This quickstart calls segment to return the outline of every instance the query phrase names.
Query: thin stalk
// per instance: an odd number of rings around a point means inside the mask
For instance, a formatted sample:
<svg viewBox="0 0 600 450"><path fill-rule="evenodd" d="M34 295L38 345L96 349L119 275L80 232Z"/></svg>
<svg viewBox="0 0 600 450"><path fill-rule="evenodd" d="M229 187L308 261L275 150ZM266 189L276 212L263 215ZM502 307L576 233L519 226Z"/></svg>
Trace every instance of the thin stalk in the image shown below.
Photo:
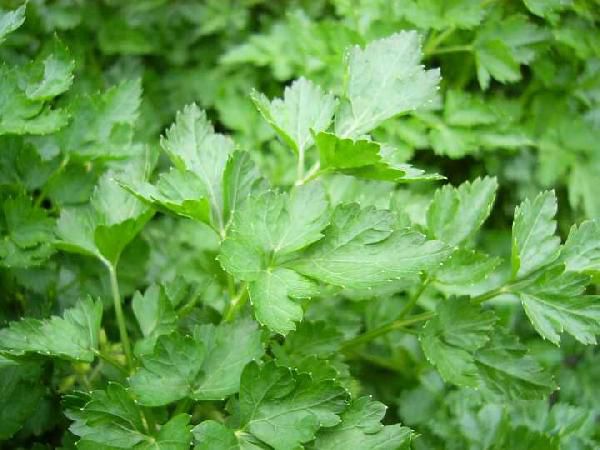
<svg viewBox="0 0 600 450"><path fill-rule="evenodd" d="M399 320L405 318L412 310L416 305L418 301L422 294L428 286L430 282L430 279L426 279L421 285L415 294L411 297L407 303L400 312L397 318Z"/></svg>
<svg viewBox="0 0 600 450"><path fill-rule="evenodd" d="M192 405L192 401L191 399L187 397L177 403L174 411L172 415L172 416L176 416L182 413L187 413L187 412L190 408Z"/></svg>
<svg viewBox="0 0 600 450"><path fill-rule="evenodd" d="M119 289L116 270L112 264L108 264L108 268L113 299L114 306L120 337L121 343L123 347L128 368L131 369L133 366L133 361L130 341L128 336Z"/></svg>
<svg viewBox="0 0 600 450"><path fill-rule="evenodd" d="M320 161L317 161L308 171L304 177L298 180L295 184L298 186L305 184L320 175Z"/></svg>
<svg viewBox="0 0 600 450"><path fill-rule="evenodd" d="M305 156L304 149L299 149L296 174L296 182L298 182L304 178L305 162Z"/></svg>
<svg viewBox="0 0 600 450"><path fill-rule="evenodd" d="M392 331L404 328L405 327L431 319L436 315L434 312L425 312L427 313L418 314L402 320L397 320L373 329L350 340L344 343L342 347L342 352L352 348L369 342L378 337L386 334Z"/></svg>
<svg viewBox="0 0 600 450"><path fill-rule="evenodd" d="M120 371L123 375L127 375L129 374L127 369L122 366L118 361L114 359L110 356L100 351L97 351L96 354L99 358L106 362Z"/></svg>
<svg viewBox="0 0 600 450"><path fill-rule="evenodd" d="M456 45L452 46L443 47L433 50L427 53L427 56L453 53L462 52L473 52L473 45Z"/></svg>
<svg viewBox="0 0 600 450"><path fill-rule="evenodd" d="M150 408L143 408L142 413L148 433L152 435L156 432L157 426L156 428L156 423L153 412Z"/></svg>
<svg viewBox="0 0 600 450"><path fill-rule="evenodd" d="M231 301L229 307L226 312L223 318L223 322L229 322L233 320L237 314L240 309L244 306L248 299L248 293L247 284L243 282L238 293Z"/></svg>
<svg viewBox="0 0 600 450"><path fill-rule="evenodd" d="M454 33L455 29L454 27L450 27L438 34L433 36L427 43L425 47L423 52L425 56L427 56L433 53L441 43Z"/></svg>

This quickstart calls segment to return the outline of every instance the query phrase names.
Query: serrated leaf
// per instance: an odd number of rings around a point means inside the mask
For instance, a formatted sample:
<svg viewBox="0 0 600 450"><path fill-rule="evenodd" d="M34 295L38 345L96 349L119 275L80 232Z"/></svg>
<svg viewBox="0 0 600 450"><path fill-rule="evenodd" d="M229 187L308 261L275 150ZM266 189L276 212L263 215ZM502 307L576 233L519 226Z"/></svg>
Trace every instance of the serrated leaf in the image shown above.
<svg viewBox="0 0 600 450"><path fill-rule="evenodd" d="M596 344L595 335L600 334L600 297L583 295L589 280L587 276L573 272L564 272L561 266L544 273L518 291L523 307L529 319L536 330L541 336L555 344L560 345L560 335L565 332L570 334L583 344Z"/></svg>
<svg viewBox="0 0 600 450"><path fill-rule="evenodd" d="M454 246L466 240L478 230L489 215L493 205L498 184L495 178L486 177L482 179L479 178L472 182L466 182L455 188L449 185L445 185L437 190L427 212L427 225L432 237L443 241Z"/></svg>
<svg viewBox="0 0 600 450"><path fill-rule="evenodd" d="M154 285L152 285L146 289L143 295L138 291L134 294L132 301L132 308L141 330L144 338L137 341L135 345L135 350L138 355L149 353L152 351L158 337L172 332L176 329L177 321L177 316L174 308L164 292L164 288Z"/></svg>
<svg viewBox="0 0 600 450"><path fill-rule="evenodd" d="M24 267L41 265L54 251L50 243L54 238L54 220L47 215L45 210L35 206L29 198L22 196L6 199L3 204L4 219L6 223L6 234L0 242L0 260L3 265L9 267Z"/></svg>
<svg viewBox="0 0 600 450"><path fill-rule="evenodd" d="M440 304L437 309L438 316L428 322L424 328L420 336L421 345L428 360L435 365L443 378L448 381L463 386L477 387L479 383L477 367L472 354L486 344L497 320L494 314L489 311L482 311L480 307L469 304L468 300L453 299Z"/></svg>
<svg viewBox="0 0 600 450"><path fill-rule="evenodd" d="M588 273L594 275L600 274L600 220L590 220L582 223L579 227L575 226L572 227L566 242L561 251L560 260L565 266L566 270L570 271Z"/></svg>
<svg viewBox="0 0 600 450"><path fill-rule="evenodd" d="M317 439L309 448L317 450L336 450L343 448L394 450L401 448L407 448L411 440L412 432L409 428L397 424L384 426L380 422L385 415L387 407L379 402L373 401L366 397L362 397L353 401L341 416L341 423L332 428L323 430L317 434Z"/></svg>
<svg viewBox="0 0 600 450"><path fill-rule="evenodd" d="M558 256L560 244L560 239L555 235L556 223L554 219L557 209L557 203L554 191L547 191L540 194L532 201L527 199L516 208L514 218L512 232L512 269L513 277L522 277L545 265L552 263Z"/></svg>
<svg viewBox="0 0 600 450"><path fill-rule="evenodd" d="M42 366L34 362L19 362L0 356L0 377L3 381L0 385L0 396L3 400L0 404L0 440L6 440L12 437L35 411L44 393L44 387L40 380Z"/></svg>
<svg viewBox="0 0 600 450"><path fill-rule="evenodd" d="M445 292L459 294L467 292L469 287L486 280L500 263L500 258L491 257L485 254L476 251L461 249L453 251L451 256L447 259L439 269L434 271L432 276L435 280L436 286Z"/></svg>
<svg viewBox="0 0 600 450"><path fill-rule="evenodd" d="M252 93L252 99L265 120L272 126L281 137L297 154L302 155L313 143L313 138L311 132L317 133L328 128L333 116L336 105L336 101L333 95L324 93L319 86L304 78L300 78L284 89L283 99L274 99L270 101L262 94L256 92Z"/></svg>
<svg viewBox="0 0 600 450"><path fill-rule="evenodd" d="M92 196L89 207L73 209L63 209L57 224L57 234L60 239L55 245L66 251L79 253L93 256L99 259L105 264L116 266L123 250L140 231L153 214L152 210L120 186L109 172L100 179Z"/></svg>
<svg viewBox="0 0 600 450"><path fill-rule="evenodd" d="M234 144L231 139L223 135L215 133L213 127L208 120L205 113L195 104L185 106L183 111L178 112L174 123L165 133L161 140L161 146L169 156L173 164L178 170L191 172L200 179L205 188L207 197L210 203L215 227L220 230L224 228L225 222L223 204L223 176L228 160L234 149Z"/></svg>
<svg viewBox="0 0 600 450"><path fill-rule="evenodd" d="M4 41L7 35L17 29L23 24L25 20L26 4L25 4L14 10L12 10L5 12L0 12L0 44Z"/></svg>
<svg viewBox="0 0 600 450"><path fill-rule="evenodd" d="M65 45L55 37L47 50L41 53L27 66L25 95L31 100L47 100L59 95L68 90L73 81L73 71L75 66L75 62L71 57Z"/></svg>
<svg viewBox="0 0 600 450"><path fill-rule="evenodd" d="M323 427L332 427L340 422L339 415L345 407L346 391L330 380L313 383L309 375L303 374L294 375L289 369L278 367L271 363L260 366L254 362L247 366L242 375L239 404L240 412L240 428L277 450L285 450L294 448L313 439L317 431Z"/></svg>
<svg viewBox="0 0 600 450"><path fill-rule="evenodd" d="M356 140L349 138L341 138L332 133L322 132L315 136L316 145L319 151L321 168L322 172L338 172L362 178L398 182L406 182L443 179L439 174L429 174L406 163L396 161L394 147L386 146L370 140Z"/></svg>
<svg viewBox="0 0 600 450"><path fill-rule="evenodd" d="M235 151L228 161L223 176L223 182L224 208L226 219L228 223L232 220L236 212L254 192L260 187L264 187L265 182L261 179L261 175L248 152Z"/></svg>
<svg viewBox="0 0 600 450"><path fill-rule="evenodd" d="M335 125L336 134L343 138L354 138L359 137L370 131L387 119L402 113L414 110L432 101L436 94L440 76L438 70L424 70L420 63L421 56L420 39L416 31L402 31L384 39L373 41L364 48L354 47L349 52L347 60L348 79L345 91L346 101L342 103L336 116Z"/></svg>
<svg viewBox="0 0 600 450"><path fill-rule="evenodd" d="M228 428L222 423L212 420L206 420L195 426L192 430L196 444L193 450L238 450L242 449L241 445L232 429ZM251 447L244 447L244 450L250 450Z"/></svg>
<svg viewBox="0 0 600 450"><path fill-rule="evenodd" d="M65 310L63 317L53 316L49 319L41 320L28 318L10 323L9 327L0 330L0 352L5 354L19 356L29 353L37 353L43 355L89 362L94 361L98 347L98 337L102 315L102 305L100 301L94 302L88 298L79 302L72 308Z"/></svg>
<svg viewBox="0 0 600 450"><path fill-rule="evenodd" d="M450 254L446 245L438 241L428 241L421 233L405 230L392 232L388 227L390 218L386 212L380 212L372 208L361 209L357 204L341 205L336 209L331 224L325 231L325 237L309 248L301 257L286 264L303 275L331 284L349 288L364 288L377 286L402 277L414 275L437 266Z"/></svg>
<svg viewBox="0 0 600 450"><path fill-rule="evenodd" d="M239 388L240 376L245 365L252 360L260 358L263 352L259 332L255 323L248 321L239 321L231 324L223 324L216 327L212 325L204 325L195 330L194 337L184 336L177 333L158 337L154 351L141 356L142 367L130 380L131 388L142 404L152 406L164 405L188 397L198 400L220 400L236 392Z"/></svg>
<svg viewBox="0 0 600 450"><path fill-rule="evenodd" d="M107 446L117 448L140 450L188 450L191 443L192 436L188 426L190 418L187 414L177 415L161 426L159 431L154 434L149 433L145 425L142 411L137 405L124 387L116 383L109 383L105 390L92 391L84 407L76 410L69 410L66 415L75 422L70 427L71 432L79 437L84 441L94 443L95 447Z"/></svg>
<svg viewBox="0 0 600 450"><path fill-rule="evenodd" d="M294 322L300 321L303 316L303 308L295 300L310 298L318 293L314 283L292 270L284 268L268 269L260 274L258 278L252 281L249 286L249 296L255 312L256 319L261 323L277 333L284 334L295 329Z"/></svg>

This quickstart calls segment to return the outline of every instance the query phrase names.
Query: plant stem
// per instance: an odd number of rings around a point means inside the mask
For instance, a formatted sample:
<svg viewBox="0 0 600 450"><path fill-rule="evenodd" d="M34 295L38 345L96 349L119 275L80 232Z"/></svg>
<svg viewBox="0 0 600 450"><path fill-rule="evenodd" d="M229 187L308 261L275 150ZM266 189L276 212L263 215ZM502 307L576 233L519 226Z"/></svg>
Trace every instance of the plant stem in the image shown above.
<svg viewBox="0 0 600 450"><path fill-rule="evenodd" d="M156 422L154 418L154 414L150 408L143 408L142 412L144 420L145 420L146 427L149 434L154 434L156 431Z"/></svg>
<svg viewBox="0 0 600 450"><path fill-rule="evenodd" d="M452 53L463 52L473 52L473 45L456 45L452 46L443 47L431 51L427 53L427 56Z"/></svg>
<svg viewBox="0 0 600 450"><path fill-rule="evenodd" d="M119 289L116 270L112 264L108 264L108 268L113 299L114 306L120 337L128 367L130 370L133 366L133 361L131 347L127 331L126 326Z"/></svg>
<svg viewBox="0 0 600 450"><path fill-rule="evenodd" d="M240 288L236 296L232 298L228 309L224 315L223 320L224 322L228 322L232 321L235 317L237 313L245 304L248 299L248 294L247 283L243 283Z"/></svg>
<svg viewBox="0 0 600 450"><path fill-rule="evenodd" d="M425 279L417 291L409 300L400 312L397 318L397 320L403 319L405 317L409 314L417 303L420 297L430 283L430 279Z"/></svg>
<svg viewBox="0 0 600 450"><path fill-rule="evenodd" d="M305 158L304 149L299 149L296 174L296 180L297 184L300 180L302 180L304 176L305 162Z"/></svg>
<svg viewBox="0 0 600 450"><path fill-rule="evenodd" d="M373 329L350 340L344 343L342 347L342 351L345 351L349 349L368 342L378 337L395 330L399 329L421 322L428 320L434 317L437 314L434 312L428 312L416 315L415 315L405 319L397 320Z"/></svg>
<svg viewBox="0 0 600 450"><path fill-rule="evenodd" d="M320 161L317 161L309 170L304 177L298 180L294 183L298 186L305 184L320 175Z"/></svg>
<svg viewBox="0 0 600 450"><path fill-rule="evenodd" d="M423 51L424 55L427 56L433 53L441 43L447 39L447 38L454 33L455 29L453 26L451 26L436 36L432 37L426 45Z"/></svg>

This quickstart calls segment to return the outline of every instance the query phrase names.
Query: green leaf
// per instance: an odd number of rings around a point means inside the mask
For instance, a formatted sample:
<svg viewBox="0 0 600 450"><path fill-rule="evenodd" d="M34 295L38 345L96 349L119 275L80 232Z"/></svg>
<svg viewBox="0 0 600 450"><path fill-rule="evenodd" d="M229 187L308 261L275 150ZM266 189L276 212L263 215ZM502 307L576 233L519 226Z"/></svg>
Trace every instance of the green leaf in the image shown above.
<svg viewBox="0 0 600 450"><path fill-rule="evenodd" d="M296 448L312 440L319 429L335 426L341 421L339 414L345 409L346 391L331 380L312 382L310 376L305 374L295 374L288 369L275 366L272 362L261 367L254 362L247 366L242 375L239 404L241 430L250 433L256 438L277 450Z"/></svg>
<svg viewBox="0 0 600 450"><path fill-rule="evenodd" d="M285 88L283 99L274 99L270 101L262 93L252 92L252 99L265 120L272 126L281 137L297 154L302 155L313 143L313 138L311 132L317 133L327 129L331 122L336 105L336 101L333 95L324 93L321 88L305 78L300 78Z"/></svg>
<svg viewBox="0 0 600 450"><path fill-rule="evenodd" d="M570 271L588 273L594 275L600 275L600 219L583 222L579 227L575 226L572 227L566 242L561 251L560 260L565 266L566 270Z"/></svg>
<svg viewBox="0 0 600 450"><path fill-rule="evenodd" d="M486 280L494 271L500 263L500 258L492 257L476 251L461 249L453 251L451 256L447 259L439 269L434 271L431 276L435 281L436 287L446 293L460 295L468 292L470 288Z"/></svg>
<svg viewBox="0 0 600 450"><path fill-rule="evenodd" d="M223 204L223 176L228 160L234 149L234 144L231 139L223 135L215 133L204 112L196 104L184 106L183 111L178 112L174 124L169 128L161 139L161 146L169 156L174 166L181 171L189 171L199 178L204 187L212 212L213 222L218 230L224 229L225 223Z"/></svg>
<svg viewBox="0 0 600 450"><path fill-rule="evenodd" d="M444 380L463 386L477 387L479 383L478 372L473 353L483 347L490 339L490 334L493 330L497 319L491 311L482 311L480 307L474 305L470 305L468 300L453 299L440 304L437 309L438 316L427 322L420 336L421 344L426 357L438 370Z"/></svg>
<svg viewBox="0 0 600 450"><path fill-rule="evenodd" d="M137 341L135 345L136 354L140 355L148 353L151 353L158 337L175 331L177 324L177 316L174 308L164 291L164 288L156 285L152 285L146 289L143 295L138 291L134 294L132 301L132 308L141 330L144 338Z"/></svg>
<svg viewBox="0 0 600 450"><path fill-rule="evenodd" d="M352 289L378 286L403 277L414 275L437 266L450 254L446 245L438 241L429 241L420 233L408 230L392 231L390 225L393 219L386 211L379 211L372 208L361 209L356 203L338 207L335 212L331 224L325 231L325 237L313 245L299 258L286 264L303 275L328 283Z"/></svg>
<svg viewBox="0 0 600 450"><path fill-rule="evenodd" d="M0 330L0 353L18 356L28 353L36 353L49 356L91 362L95 359L98 347L98 337L102 316L102 305L100 301L94 302L89 298L81 300L72 308L65 310L63 317L53 316L48 319L42 320L27 318L10 323L9 327Z"/></svg>
<svg viewBox="0 0 600 450"><path fill-rule="evenodd" d="M176 333L158 337L153 353L141 356L142 367L130 380L131 388L142 404L152 406L164 405L188 397L198 400L220 400L238 391L242 370L247 363L262 356L263 350L260 339L260 333L253 321L240 321L230 324L223 324L216 327L212 325L204 325L197 329L194 337L182 336Z"/></svg>
<svg viewBox="0 0 600 450"><path fill-rule="evenodd" d="M406 163L396 161L394 147L384 145L368 140L356 140L349 138L341 138L331 133L321 132L314 137L319 151L321 170L325 172L333 171L368 179L401 182L407 182L425 180L435 180L444 178L436 174L429 174Z"/></svg>
<svg viewBox="0 0 600 450"><path fill-rule="evenodd" d="M491 341L482 349L475 353L475 359L481 376L482 386L491 392L514 399L546 398L556 387L552 378L540 365L537 361L527 354L527 348L520 344L516 337L496 331L492 336Z"/></svg>
<svg viewBox="0 0 600 450"><path fill-rule="evenodd" d="M68 417L75 422L70 427L71 432L85 441L93 443L98 447L103 446L139 450L188 450L191 443L192 437L188 424L191 417L185 414L181 414L172 418L168 422L161 426L159 431L154 434L147 431L142 412L124 387L116 383L109 382L105 390L92 391L84 407L76 410L72 409L67 411Z"/></svg>
<svg viewBox="0 0 600 450"><path fill-rule="evenodd" d="M0 12L0 44L4 41L7 35L17 29L23 24L25 20L26 4L24 4L17 9L5 12Z"/></svg>
<svg viewBox="0 0 600 450"><path fill-rule="evenodd" d="M495 394L511 398L541 398L551 392L554 388L553 380L539 365L535 360L526 354L526 349L517 340L494 327L497 317L490 311L482 311L479 306L469 304L469 299L459 300L448 300L438 307L438 315L427 323L420 336L421 345L428 360L434 364L444 379L454 384L485 390Z"/></svg>
<svg viewBox="0 0 600 450"><path fill-rule="evenodd" d="M239 151L235 151L228 161L223 175L224 203L225 216L228 223L230 223L236 212L258 188L264 187L264 180L262 180L261 175L251 157L249 152Z"/></svg>
<svg viewBox="0 0 600 450"><path fill-rule="evenodd" d="M57 224L57 234L60 239L55 245L66 251L79 253L93 256L99 259L105 264L116 266L123 250L141 230L154 213L143 203L120 186L110 173L106 173L100 180L92 196L89 207L73 209L63 209Z"/></svg>
<svg viewBox="0 0 600 450"><path fill-rule="evenodd" d="M560 345L560 335L565 332L570 334L583 344L596 344L595 335L600 334L600 297L583 295L589 280L587 276L573 272L563 272L563 267L559 266L547 271L518 291L523 307L529 319L536 330L541 336L555 344Z"/></svg>
<svg viewBox="0 0 600 450"><path fill-rule="evenodd" d="M442 30L453 27L464 29L470 29L475 27L480 24L485 14L485 4L469 1L471 0L409 0L397 5L401 16L421 29L427 29Z"/></svg>
<svg viewBox="0 0 600 450"><path fill-rule="evenodd" d="M347 75L348 79L344 94L347 100L343 102L336 116L335 127L336 134L343 138L355 138L361 136L375 128L385 120L400 114L414 110L431 102L435 96L440 77L439 70L424 70L420 64L421 54L419 35L414 31L402 31L389 37L371 42L363 49L356 47L351 48L347 60Z"/></svg>
<svg viewBox="0 0 600 450"><path fill-rule="evenodd" d="M44 394L44 387L40 379L42 366L34 362L19 362L0 356L0 377L3 381L0 385L0 396L3 400L0 404L0 440L6 440L12 437L24 424L28 418L34 414Z"/></svg>
<svg viewBox="0 0 600 450"><path fill-rule="evenodd" d="M432 201L427 212L427 226L432 237L443 241L453 246L457 245L471 237L481 226L490 214L493 205L498 184L495 178L486 177L482 179L479 178L472 182L466 182L457 187L446 185L436 190Z"/></svg>
<svg viewBox="0 0 600 450"><path fill-rule="evenodd" d="M141 404L151 406L165 405L184 398L192 393L194 380L201 370L205 354L204 345L190 337L174 333L174 334L158 337L153 353L141 356L142 368L135 373L130 379L131 388Z"/></svg>
<svg viewBox="0 0 600 450"><path fill-rule="evenodd" d="M341 423L331 428L320 431L314 443L309 447L318 450L334 450L345 448L395 450L402 448L408 448L412 434L411 430L398 424L385 426L380 423L385 415L387 407L379 402L373 401L365 396L353 401L341 416Z"/></svg>
<svg viewBox="0 0 600 450"><path fill-rule="evenodd" d="M308 299L318 294L315 284L292 270L283 268L274 269L268 269L260 274L258 278L250 283L249 288L250 300L254 308L256 319L261 323L277 333L284 334L295 329L294 323L303 319L303 308L293 300Z"/></svg>
<svg viewBox="0 0 600 450"><path fill-rule="evenodd" d="M512 269L513 277L522 277L542 267L551 263L559 256L560 239L555 235L556 223L554 219L557 209L557 203L554 191L547 191L540 194L532 201L527 199L516 208L514 218L512 232Z"/></svg>
<svg viewBox="0 0 600 450"><path fill-rule="evenodd" d="M47 50L39 54L35 60L30 63L26 77L27 86L25 90L25 95L31 100L48 100L61 94L69 89L73 81L73 72L75 64L64 44L55 37Z"/></svg>
<svg viewBox="0 0 600 450"><path fill-rule="evenodd" d="M9 267L20 267L37 266L46 261L53 252L51 243L54 238L54 220L47 216L46 211L35 206L30 199L22 196L5 200L3 205L4 219L6 223L6 234L0 242L0 260L2 265Z"/></svg>
<svg viewBox="0 0 600 450"><path fill-rule="evenodd" d="M194 427L192 431L196 444L193 450L239 450L243 448L245 450L250 450L253 446L244 446L239 442L233 430L228 428L221 423L212 420L208 420L202 422Z"/></svg>

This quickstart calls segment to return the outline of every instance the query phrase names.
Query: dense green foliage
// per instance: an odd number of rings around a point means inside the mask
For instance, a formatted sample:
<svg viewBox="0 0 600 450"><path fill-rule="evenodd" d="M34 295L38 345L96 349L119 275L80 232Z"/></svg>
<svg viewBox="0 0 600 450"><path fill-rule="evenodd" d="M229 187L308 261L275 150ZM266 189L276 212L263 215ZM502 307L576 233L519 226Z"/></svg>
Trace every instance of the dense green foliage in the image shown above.
<svg viewBox="0 0 600 450"><path fill-rule="evenodd" d="M600 447L600 355L595 342L600 330L600 76L600 3L596 0L292 0L77 1L1 1L0 5L0 448L217 450L372 449L594 449Z"/></svg>

